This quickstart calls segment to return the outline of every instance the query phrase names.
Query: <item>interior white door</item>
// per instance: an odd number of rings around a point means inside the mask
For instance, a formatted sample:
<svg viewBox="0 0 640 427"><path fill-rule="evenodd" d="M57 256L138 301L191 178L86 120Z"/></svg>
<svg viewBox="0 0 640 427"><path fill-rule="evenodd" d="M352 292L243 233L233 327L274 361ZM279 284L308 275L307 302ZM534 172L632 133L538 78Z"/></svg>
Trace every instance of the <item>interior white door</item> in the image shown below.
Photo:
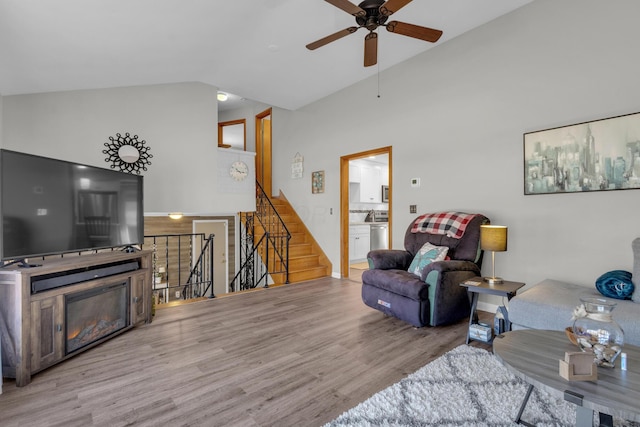
<svg viewBox="0 0 640 427"><path fill-rule="evenodd" d="M193 222L193 233L202 233L206 235L214 234L214 259L213 263L214 269L214 294L219 295L228 293L228 264L227 260L228 250L228 220L197 220ZM202 250L199 248L194 248L194 250Z"/></svg>

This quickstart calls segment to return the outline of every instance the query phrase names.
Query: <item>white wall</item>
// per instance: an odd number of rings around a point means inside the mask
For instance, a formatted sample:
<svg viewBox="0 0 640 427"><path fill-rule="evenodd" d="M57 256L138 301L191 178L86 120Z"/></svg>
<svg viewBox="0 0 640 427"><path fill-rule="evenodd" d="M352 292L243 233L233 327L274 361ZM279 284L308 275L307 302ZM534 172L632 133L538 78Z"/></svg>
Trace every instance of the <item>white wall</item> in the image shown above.
<svg viewBox="0 0 640 427"><path fill-rule="evenodd" d="M264 104L252 101L247 101L246 105L240 108L222 111L218 111L218 121L223 122L235 120L245 119L246 123L246 150L248 151L255 152L256 147L255 140L255 116L268 109L269 105Z"/></svg>
<svg viewBox="0 0 640 427"><path fill-rule="evenodd" d="M533 284L549 276L591 286L597 276L612 269L632 270L631 240L640 235L640 192L636 190L579 194L523 196L522 134L526 132L640 111L636 23L640 2L619 0L613 3L594 0L537 1L380 74L380 99L375 76L295 112L274 108L274 190L282 189L316 237L337 270L339 266L339 158L343 155L393 145L393 246L400 249L405 228L416 215L408 214L409 204L417 204L419 212L450 209L483 212L495 223L509 226L509 252L496 254L498 273L505 278ZM1 147L106 167L102 145L117 132L132 132L148 142L154 157L145 177L145 212L176 211L207 214L254 209L253 195L217 191L217 134L216 87L196 83L176 84L2 97ZM310 173L316 170L326 170L325 194L311 194ZM291 161L297 151L304 156L304 179L290 179ZM409 188L409 178L421 177L422 188ZM253 134L247 128L248 149L253 150ZM486 262L483 271L488 275L490 263Z"/></svg>
<svg viewBox="0 0 640 427"><path fill-rule="evenodd" d="M510 227L508 252L496 254L497 273L507 279L535 284L545 278L557 278L591 287L600 274L615 269L632 270L631 240L640 235L640 190L570 194L523 196L523 133L640 111L639 56L637 52L637 18L640 14L640 2L630 1L602 2L597 0L537 1L380 74L381 98L377 98L377 78L371 78L294 112L274 109L274 188L281 188L329 256L337 273L339 266L339 156L389 145L393 145L393 248L402 248L405 228L416 215L409 214L409 204L417 204L419 213L443 210L457 210L485 213L494 223ZM326 170L326 193L310 194L310 171ZM305 158L305 177L301 180L290 179L290 161L298 150ZM411 189L409 179L420 176L423 186ZM484 262L483 273L490 274L490 261ZM379 52L379 60L384 62L384 52Z"/></svg>
<svg viewBox="0 0 640 427"><path fill-rule="evenodd" d="M213 214L230 211L253 210L256 204L253 191L218 192L217 105L217 87L198 83L174 84L22 95L2 97L4 107L2 115L5 125L2 129L2 144L3 148L104 167L109 167L102 152L109 137L128 132L147 142L153 156L147 171L143 171L145 187L145 213L155 213L179 211L191 214Z"/></svg>

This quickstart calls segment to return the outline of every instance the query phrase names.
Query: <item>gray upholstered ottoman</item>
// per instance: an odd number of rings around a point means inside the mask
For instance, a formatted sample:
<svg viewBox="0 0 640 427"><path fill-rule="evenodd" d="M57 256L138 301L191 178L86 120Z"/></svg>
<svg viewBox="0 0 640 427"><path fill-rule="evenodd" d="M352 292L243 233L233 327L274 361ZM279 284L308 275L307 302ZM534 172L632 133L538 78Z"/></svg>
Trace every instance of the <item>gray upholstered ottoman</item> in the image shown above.
<svg viewBox="0 0 640 427"><path fill-rule="evenodd" d="M509 318L512 323L512 329L534 329L563 330L574 323L571 319L573 309L580 304L580 296L590 296L604 298L594 287L581 286L551 279L546 279L533 287L515 296L509 303ZM614 300L617 304L613 312L613 319L623 328L625 335L625 343L640 346L640 304L629 300Z"/></svg>

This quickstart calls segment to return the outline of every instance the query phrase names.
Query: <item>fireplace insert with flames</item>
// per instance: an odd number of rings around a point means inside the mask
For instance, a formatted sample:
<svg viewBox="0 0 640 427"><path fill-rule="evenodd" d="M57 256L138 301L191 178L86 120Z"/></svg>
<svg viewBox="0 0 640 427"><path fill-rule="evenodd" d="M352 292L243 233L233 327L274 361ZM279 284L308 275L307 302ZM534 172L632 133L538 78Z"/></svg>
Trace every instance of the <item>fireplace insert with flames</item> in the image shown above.
<svg viewBox="0 0 640 427"><path fill-rule="evenodd" d="M129 287L127 281L120 283L80 292L65 296L66 315L66 354L72 353L86 346L125 328L129 325Z"/></svg>

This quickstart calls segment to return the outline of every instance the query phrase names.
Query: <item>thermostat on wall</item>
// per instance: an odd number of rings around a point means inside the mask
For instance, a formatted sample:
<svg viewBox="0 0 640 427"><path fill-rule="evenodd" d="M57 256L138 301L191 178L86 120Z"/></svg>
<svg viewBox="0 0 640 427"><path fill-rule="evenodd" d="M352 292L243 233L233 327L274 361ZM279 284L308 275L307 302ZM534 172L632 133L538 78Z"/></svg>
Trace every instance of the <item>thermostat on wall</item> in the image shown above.
<svg viewBox="0 0 640 427"><path fill-rule="evenodd" d="M411 187L420 187L420 178L411 178Z"/></svg>

